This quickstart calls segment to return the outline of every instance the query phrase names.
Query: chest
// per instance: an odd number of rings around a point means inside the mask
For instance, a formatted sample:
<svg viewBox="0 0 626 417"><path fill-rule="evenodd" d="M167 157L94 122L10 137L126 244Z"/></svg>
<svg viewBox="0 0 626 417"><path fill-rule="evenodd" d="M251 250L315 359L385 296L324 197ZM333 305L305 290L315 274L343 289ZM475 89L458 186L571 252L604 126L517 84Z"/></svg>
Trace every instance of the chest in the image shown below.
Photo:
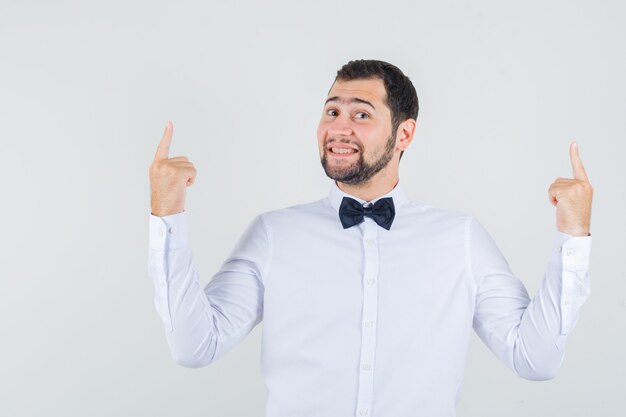
<svg viewBox="0 0 626 417"><path fill-rule="evenodd" d="M399 228L400 232L384 231L372 223L359 228L354 227L341 233L331 233L319 228L304 228L297 238L287 235L279 235L274 238L271 267L265 281L265 306L270 314L274 311L287 312L296 319L332 320L338 317L348 317L359 321L364 305L374 303L379 319L405 320L426 315L448 316L465 315L472 304L472 290L467 272L463 231L443 233L436 230Z"/></svg>

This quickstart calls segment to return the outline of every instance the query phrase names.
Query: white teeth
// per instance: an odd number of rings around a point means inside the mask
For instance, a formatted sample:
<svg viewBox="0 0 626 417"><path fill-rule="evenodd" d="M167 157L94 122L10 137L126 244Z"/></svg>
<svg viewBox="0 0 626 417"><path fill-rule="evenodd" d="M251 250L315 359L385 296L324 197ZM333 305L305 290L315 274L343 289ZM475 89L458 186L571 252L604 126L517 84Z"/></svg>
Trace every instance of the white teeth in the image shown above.
<svg viewBox="0 0 626 417"><path fill-rule="evenodd" d="M352 153L356 153L356 150L343 148L331 148L332 152L337 153L343 154Z"/></svg>

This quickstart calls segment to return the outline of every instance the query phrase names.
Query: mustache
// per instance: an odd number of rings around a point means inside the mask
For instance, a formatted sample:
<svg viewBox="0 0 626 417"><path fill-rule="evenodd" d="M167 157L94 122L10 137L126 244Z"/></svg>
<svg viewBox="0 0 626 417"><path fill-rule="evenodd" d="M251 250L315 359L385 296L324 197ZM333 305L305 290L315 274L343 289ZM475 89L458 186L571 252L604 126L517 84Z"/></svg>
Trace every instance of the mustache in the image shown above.
<svg viewBox="0 0 626 417"><path fill-rule="evenodd" d="M328 149L328 145L332 142L337 143L341 143L355 146L359 151L362 151L363 147L362 146L359 142L353 141L349 139L331 139L333 138L326 140L324 144L324 149L326 150Z"/></svg>

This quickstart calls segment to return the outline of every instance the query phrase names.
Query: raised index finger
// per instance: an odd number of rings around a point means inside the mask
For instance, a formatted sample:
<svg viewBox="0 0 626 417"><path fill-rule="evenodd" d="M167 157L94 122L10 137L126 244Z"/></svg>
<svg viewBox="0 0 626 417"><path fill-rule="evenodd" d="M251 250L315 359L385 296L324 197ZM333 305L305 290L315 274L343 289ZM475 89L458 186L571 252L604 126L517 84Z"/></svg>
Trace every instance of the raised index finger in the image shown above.
<svg viewBox="0 0 626 417"><path fill-rule="evenodd" d="M588 178L579 155L579 148L577 142L572 142L570 145L570 158L572 166L574 178L588 182Z"/></svg>
<svg viewBox="0 0 626 417"><path fill-rule="evenodd" d="M172 138L173 131L173 127L172 123L168 121L166 124L165 130L157 149L154 160L158 160L167 159L169 156L169 150Z"/></svg>

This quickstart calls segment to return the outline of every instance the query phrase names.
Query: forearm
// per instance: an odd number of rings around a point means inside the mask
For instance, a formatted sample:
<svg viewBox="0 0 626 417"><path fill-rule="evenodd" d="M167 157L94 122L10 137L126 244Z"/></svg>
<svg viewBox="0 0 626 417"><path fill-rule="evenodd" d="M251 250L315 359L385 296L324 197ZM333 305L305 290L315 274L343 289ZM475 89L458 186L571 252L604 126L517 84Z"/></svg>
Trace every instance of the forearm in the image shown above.
<svg viewBox="0 0 626 417"><path fill-rule="evenodd" d="M588 272L591 237L572 237L558 232L554 251L539 289L526 308L517 329L512 359L515 371L521 376L528 379L541 380L554 377L563 360L565 346L569 335L577 322L581 308L591 292Z"/></svg>
<svg viewBox="0 0 626 417"><path fill-rule="evenodd" d="M149 274L154 284L155 290L154 300L156 309L163 322L167 339L172 356L176 362L184 366L193 367L204 366L212 361L216 349L217 339L212 317L213 311L200 285L198 274L193 266L191 249L188 243L186 224L184 214L165 217L150 216L150 229L151 239L149 253Z"/></svg>

